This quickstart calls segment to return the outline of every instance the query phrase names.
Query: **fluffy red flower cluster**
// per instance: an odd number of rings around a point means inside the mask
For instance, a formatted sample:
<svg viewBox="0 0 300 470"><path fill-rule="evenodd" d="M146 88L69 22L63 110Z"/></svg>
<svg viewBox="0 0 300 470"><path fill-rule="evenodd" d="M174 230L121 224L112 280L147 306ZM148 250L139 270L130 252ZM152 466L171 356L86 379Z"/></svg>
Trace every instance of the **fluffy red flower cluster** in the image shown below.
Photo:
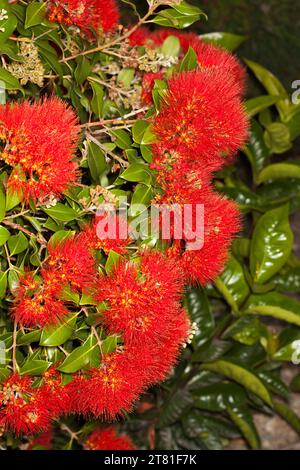
<svg viewBox="0 0 300 470"><path fill-rule="evenodd" d="M81 234L80 234L58 242L50 242L48 245L48 257L41 270L41 276L39 277L30 272L26 273L20 280L20 285L16 292L15 305L12 312L15 319L23 326L29 327L50 325L63 321L69 312L63 300L62 300L64 289L69 287L80 292L91 290L96 275L95 260L90 250Z"/></svg>
<svg viewBox="0 0 300 470"><path fill-rule="evenodd" d="M129 436L125 435L118 435L114 427L108 427L104 428L95 429L90 435L85 442L84 446L86 450L122 450L135 450L135 447Z"/></svg>
<svg viewBox="0 0 300 470"><path fill-rule="evenodd" d="M58 197L66 190L68 186L76 181L77 167L74 161L74 154L77 146L79 129L75 113L57 98L51 98L31 104L27 101L17 104L0 105L0 158L13 169L8 180L8 187L19 194L21 199L43 202L51 197Z"/></svg>
<svg viewBox="0 0 300 470"><path fill-rule="evenodd" d="M186 227L181 240L175 239L173 233L170 238L171 246L167 251L168 255L176 259L180 265L188 282L198 282L204 285L218 275L224 266L231 241L239 229L239 213L236 205L216 193L212 186L213 173L232 161L238 149L242 147L247 138L248 120L241 101L244 88L245 72L237 59L228 52L213 45L205 43L192 33L187 34L170 30L162 30L157 33L151 33L145 28L136 32L131 38L131 43L151 47L160 46L168 36L173 35L179 39L183 54L192 46L198 58L198 68L192 71L176 74L171 77L160 111L153 121L153 130L160 142L153 146L153 159L152 168L157 170L157 182L163 190L163 195L156 198L155 203L170 205L175 203L182 207L189 204L193 207L190 225ZM201 204L204 208L204 232L202 236L203 247L197 250L190 248L192 240L191 235L196 224L196 208ZM151 103L152 98L151 93L156 79L163 79L163 71L153 74L144 74L142 99L147 103Z"/></svg>
<svg viewBox="0 0 300 470"><path fill-rule="evenodd" d="M48 0L48 19L53 22L57 22L69 26L75 26L80 28L80 29L87 37L92 38L94 33L98 33L102 31L106 33L112 31L117 27L119 19L119 11L115 0Z"/></svg>
<svg viewBox="0 0 300 470"><path fill-rule="evenodd" d="M123 349L102 357L100 368L90 370L74 379L69 386L72 410L81 413L102 416L112 419L120 412L130 411L133 403L148 386L165 378L176 361L179 351L187 339L190 325L187 315L180 304L183 287L182 276L174 261L166 258L161 252L141 252L139 263L122 261L109 276L99 278L96 297L99 302L106 302L107 309L103 311L101 320L108 333L120 335L124 342Z"/></svg>
<svg viewBox="0 0 300 470"><path fill-rule="evenodd" d="M6 431L12 431L18 435L22 433L30 434L35 433L43 429L48 429L52 420L67 411L68 401L66 390L62 387L60 375L52 368L44 374L41 386L38 387L34 386L34 379L28 376L21 376L17 374L12 374L7 380L0 384L0 427Z"/></svg>

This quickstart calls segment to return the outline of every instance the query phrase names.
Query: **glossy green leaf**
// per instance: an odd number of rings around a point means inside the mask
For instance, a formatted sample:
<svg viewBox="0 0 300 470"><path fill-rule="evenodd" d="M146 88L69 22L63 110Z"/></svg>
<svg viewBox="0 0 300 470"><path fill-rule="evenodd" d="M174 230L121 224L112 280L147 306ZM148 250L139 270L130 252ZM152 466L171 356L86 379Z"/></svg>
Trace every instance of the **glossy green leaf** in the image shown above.
<svg viewBox="0 0 300 470"><path fill-rule="evenodd" d="M258 377L251 371L245 368L238 364L223 359L209 364L203 364L202 368L218 374L224 375L224 376L233 380L245 387L253 393L258 396L265 402L272 407L272 400L270 395L268 391L264 385Z"/></svg>
<svg viewBox="0 0 300 470"><path fill-rule="evenodd" d="M196 324L197 330L193 339L193 344L198 347L202 346L206 342L207 342L212 334L215 327L215 323L214 318L211 311L207 296L203 288L197 287L189 287L186 292L185 305L188 311L192 321Z"/></svg>
<svg viewBox="0 0 300 470"><path fill-rule="evenodd" d="M58 346L63 344L72 336L76 322L76 320L78 313L75 313L72 317L61 324L60 325L44 327L41 334L40 343L41 346L49 347L53 347Z"/></svg>
<svg viewBox="0 0 300 470"><path fill-rule="evenodd" d="M245 106L246 104L246 110L249 116L253 117L260 112L273 105L279 100L279 96L266 95L264 96L263 96L252 98L246 101Z"/></svg>
<svg viewBox="0 0 300 470"><path fill-rule="evenodd" d="M143 136L147 128L149 127L150 123L147 121L141 120L137 120L134 125L132 129L133 138L135 143L141 144L142 142Z"/></svg>
<svg viewBox="0 0 300 470"><path fill-rule="evenodd" d="M234 311L238 311L239 307L245 299L249 294L249 287L247 283L244 275L243 268L232 254L225 269L219 278L214 282L217 288Z"/></svg>
<svg viewBox="0 0 300 470"><path fill-rule="evenodd" d="M253 421L252 416L247 406L243 405L245 406L239 407L234 407L228 406L227 411L229 415L232 420L241 431L241 432L249 444L252 449L259 449L261 446L260 439L257 430Z"/></svg>
<svg viewBox="0 0 300 470"><path fill-rule="evenodd" d="M17 78L16 78L7 70L1 67L0 68L0 81L4 82L6 91L7 90L23 90Z"/></svg>
<svg viewBox="0 0 300 470"><path fill-rule="evenodd" d="M265 143L272 153L281 154L287 152L292 146L291 137L289 129L287 125L283 123L275 122L268 125L265 131L264 135Z"/></svg>
<svg viewBox="0 0 300 470"><path fill-rule="evenodd" d="M194 404L197 408L210 411L224 411L228 408L226 407L234 405L237 406L245 403L247 399L247 395L242 387L236 384L232 383L219 383L199 388L200 389L193 393L194 397Z"/></svg>
<svg viewBox="0 0 300 470"><path fill-rule="evenodd" d="M189 71L196 69L198 65L198 58L196 53L192 47L189 47L189 48L186 54L181 62L180 67L180 72Z"/></svg>
<svg viewBox="0 0 300 470"><path fill-rule="evenodd" d="M0 11L2 10L6 11L6 14L4 14L4 18L0 21L0 35L1 53L2 51L2 44L4 44L12 34L14 31L17 25L17 20L16 16L12 14L10 7L7 0L0 0Z"/></svg>
<svg viewBox="0 0 300 470"><path fill-rule="evenodd" d="M256 314L258 315L269 316L300 326L300 303L296 300L276 292L270 292L265 294L261 294L251 295L248 300L244 308L245 313Z"/></svg>
<svg viewBox="0 0 300 470"><path fill-rule="evenodd" d="M279 179L288 178L295 178L300 179L300 162L296 161L286 161L282 163L277 163L271 164L264 168L260 173L258 177L258 182L263 183L269 181L274 181Z"/></svg>
<svg viewBox="0 0 300 470"><path fill-rule="evenodd" d="M78 213L73 209L72 208L61 203L57 203L56 205L48 209L44 208L43 209L44 212L51 217L56 220L64 222L69 222L78 218Z"/></svg>
<svg viewBox="0 0 300 470"><path fill-rule="evenodd" d="M283 402L275 401L274 404L275 411L300 435L300 419L293 410L284 403Z"/></svg>
<svg viewBox="0 0 300 470"><path fill-rule="evenodd" d="M1 246L6 243L10 236L10 232L5 228L6 227L0 226L0 246Z"/></svg>
<svg viewBox="0 0 300 470"><path fill-rule="evenodd" d="M151 173L148 166L142 163L134 163L131 165L120 175L122 179L133 182L140 182L142 183L149 184L151 180Z"/></svg>
<svg viewBox="0 0 300 470"><path fill-rule="evenodd" d="M87 156L88 164L93 181L98 184L100 183L100 178L106 169L106 162L104 153L100 148L100 147L93 142L92 141L88 141L88 151Z"/></svg>
<svg viewBox="0 0 300 470"><path fill-rule="evenodd" d="M178 38L174 36L171 35L166 38L161 48L161 53L166 57L178 57L180 52L180 42Z"/></svg>
<svg viewBox="0 0 300 470"><path fill-rule="evenodd" d="M11 236L8 240L8 246L10 253L11 256L16 255L26 250L28 246L28 241L25 235L21 231L16 235Z"/></svg>
<svg viewBox="0 0 300 470"><path fill-rule="evenodd" d="M42 360L34 359L29 358L21 368L20 370L20 374L22 375L39 376L41 375L51 366L51 362L46 361Z"/></svg>
<svg viewBox="0 0 300 470"><path fill-rule="evenodd" d="M41 24L45 19L46 13L46 3L44 2L33 2L28 5L28 6L26 10L25 29L29 28L33 26Z"/></svg>
<svg viewBox="0 0 300 470"><path fill-rule="evenodd" d="M251 272L255 282L259 284L263 284L279 271L286 262L290 255L292 249L293 239L293 235L289 223L288 215L289 209L287 205L284 205L268 212L259 219L254 230L250 252L250 264Z"/></svg>
<svg viewBox="0 0 300 470"><path fill-rule="evenodd" d="M213 33L201 34L199 37L205 42L213 44L224 48L230 51L236 50L248 37L240 35L224 32L211 32Z"/></svg>
<svg viewBox="0 0 300 470"><path fill-rule="evenodd" d="M91 82L91 86L93 91L93 97L91 103L91 108L93 112L97 118L102 118L103 116L103 107L104 93L102 85L99 84L94 82Z"/></svg>
<svg viewBox="0 0 300 470"><path fill-rule="evenodd" d="M74 373L88 365L90 361L92 353L97 346L97 341L95 337L91 335L86 341L83 345L76 348L70 353L64 361L58 368L61 372L68 373Z"/></svg>

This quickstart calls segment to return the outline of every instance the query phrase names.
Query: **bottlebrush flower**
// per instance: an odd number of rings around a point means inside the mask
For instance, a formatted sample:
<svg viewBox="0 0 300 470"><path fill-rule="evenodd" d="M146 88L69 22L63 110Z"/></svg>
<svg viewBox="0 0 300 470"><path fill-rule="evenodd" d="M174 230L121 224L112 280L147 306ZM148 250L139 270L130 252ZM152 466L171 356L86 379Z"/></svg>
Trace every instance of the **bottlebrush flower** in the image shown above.
<svg viewBox="0 0 300 470"><path fill-rule="evenodd" d="M109 332L123 335L126 345L136 345L146 341L150 344L154 342L159 338L164 338L165 330L169 328L169 323L173 316L177 314L179 307L179 302L182 292L182 283L181 274L177 266L161 253L147 251L141 254L141 263L139 267L135 264L124 261L118 264L112 274L99 280L99 288L96 298L101 302L106 302L108 308L103 313L103 322Z"/></svg>
<svg viewBox="0 0 300 470"><path fill-rule="evenodd" d="M146 44L147 42L151 41L151 33L149 29L143 26L144 27L140 27L133 32L130 36L129 39L131 47L132 46L142 46Z"/></svg>
<svg viewBox="0 0 300 470"><path fill-rule="evenodd" d="M49 395L47 391L43 387L37 388L32 387L34 380L27 376L22 377L17 374L13 374L4 382L0 384L0 425L6 431L11 431L18 435L22 433L31 434L39 432L48 428L52 417L51 412L48 407Z"/></svg>
<svg viewBox="0 0 300 470"><path fill-rule="evenodd" d="M56 370L55 366L51 366L48 370L44 372L42 377L43 389L47 391L49 395L50 399L47 405L51 413L52 417L56 418L63 414L65 414L70 411L70 400L69 396L68 387L62 384L62 377L60 373Z"/></svg>
<svg viewBox="0 0 300 470"><path fill-rule="evenodd" d="M119 18L119 12L115 0L48 0L48 19L51 21L61 23L68 26L73 25L79 27L84 34L91 38L93 37L93 30L97 33L103 31L106 33L115 30L118 24Z"/></svg>
<svg viewBox="0 0 300 470"><path fill-rule="evenodd" d="M86 246L85 241L80 235L76 236L73 236L58 242L50 242L48 245L48 258L43 268L42 273L43 277L48 279L52 278L56 282L60 283L60 285L68 285L77 290L89 289L93 283L96 274L95 267L95 261L88 247Z"/></svg>
<svg viewBox="0 0 300 470"><path fill-rule="evenodd" d="M118 435L114 427L109 427L107 428L103 428L95 429L89 436L86 440L84 446L86 450L135 450L135 447L129 436L125 435Z"/></svg>
<svg viewBox="0 0 300 470"><path fill-rule="evenodd" d="M85 374L77 377L67 386L69 392L71 409L75 412L86 415L92 415L96 417L103 417L109 420L115 419L117 415L127 412L131 410L134 402L143 391L145 387L145 382L143 372L137 365L137 359L129 355L125 352L116 352L102 357L99 369L92 369Z"/></svg>
<svg viewBox="0 0 300 470"><path fill-rule="evenodd" d="M50 98L30 104L27 100L21 103L0 105L0 159L4 160L13 170L8 181L8 186L15 191L27 201L32 200L42 202L51 196L60 197L70 184L76 182L76 165L73 159L78 137L79 128L77 124L77 119L73 111L57 98Z"/></svg>
<svg viewBox="0 0 300 470"><path fill-rule="evenodd" d="M160 79L161 81L163 78L163 74L162 72L158 72L156 73L146 73L143 75L142 86L142 92L141 97L143 102L147 105L151 105L153 102L152 91L156 80Z"/></svg>
<svg viewBox="0 0 300 470"><path fill-rule="evenodd" d="M160 112L155 119L153 127L162 147L167 151L176 151L180 154L186 155L189 160L193 158L200 163L212 162L215 167L218 160L219 167L228 161L231 157L244 143L247 137L248 121L244 110L238 98L240 91L239 87L233 80L231 76L214 68L209 70L195 71L178 74L169 80L169 90Z"/></svg>
<svg viewBox="0 0 300 470"><path fill-rule="evenodd" d="M84 228L80 235L82 241L92 252L96 250L103 250L108 255L111 250L121 255L126 254L128 245L132 242L129 235L127 223L126 219L116 214L111 214L106 213L101 216L97 216L93 222ZM113 228L113 233L108 237L107 228L111 225Z"/></svg>
<svg viewBox="0 0 300 470"><path fill-rule="evenodd" d="M212 192L206 202L204 215L205 219L204 228L204 246L199 250L186 249L184 240L175 242L167 251L168 256L174 258L181 266L185 274L187 282L198 283L205 285L210 281L214 280L222 271L228 258L228 250L233 239L240 229L239 211L235 203L224 198Z"/></svg>
<svg viewBox="0 0 300 470"><path fill-rule="evenodd" d="M42 278L34 277L33 273L27 273L19 279L20 285L16 291L16 295L12 312L12 314L16 321L22 325L28 327L43 326L60 322L65 318L68 312L63 302L59 298L62 286L54 280L49 279L49 282L43 282Z"/></svg>
<svg viewBox="0 0 300 470"><path fill-rule="evenodd" d="M224 71L229 74L233 77L236 83L240 88L241 95L244 91L246 76L246 72L244 68L236 57L224 49L215 46L211 44L208 44L198 38L196 38L190 42L190 46L193 48L196 53L198 58L198 62L201 69L217 69L220 71Z"/></svg>

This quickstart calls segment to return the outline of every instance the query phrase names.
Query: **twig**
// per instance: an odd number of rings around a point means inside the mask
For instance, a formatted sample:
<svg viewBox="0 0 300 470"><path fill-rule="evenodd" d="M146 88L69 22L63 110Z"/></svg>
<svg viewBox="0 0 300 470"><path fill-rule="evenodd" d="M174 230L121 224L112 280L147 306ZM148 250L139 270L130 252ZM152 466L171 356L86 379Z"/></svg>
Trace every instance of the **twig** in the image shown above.
<svg viewBox="0 0 300 470"><path fill-rule="evenodd" d="M95 52L99 52L121 43L122 43L132 35L154 12L158 5L154 2L149 8L149 9L145 16L138 21L133 27L122 36L119 37L109 43L98 46L89 50L83 51L63 59L61 59L61 62L67 62L71 60L75 59L80 56L84 56Z"/></svg>
<svg viewBox="0 0 300 470"><path fill-rule="evenodd" d="M27 235L32 238L36 238L37 241L41 244L45 246L47 245L47 243L43 236L41 234L37 235L23 227L19 224L12 222L8 220L5 219L1 222L4 224L11 227L12 228L21 231Z"/></svg>
<svg viewBox="0 0 300 470"><path fill-rule="evenodd" d="M91 134L87 133L86 135L87 139L93 142L94 143L104 152L112 158L117 161L122 165L125 167L129 167L129 163L120 157L109 150L100 142L94 137Z"/></svg>

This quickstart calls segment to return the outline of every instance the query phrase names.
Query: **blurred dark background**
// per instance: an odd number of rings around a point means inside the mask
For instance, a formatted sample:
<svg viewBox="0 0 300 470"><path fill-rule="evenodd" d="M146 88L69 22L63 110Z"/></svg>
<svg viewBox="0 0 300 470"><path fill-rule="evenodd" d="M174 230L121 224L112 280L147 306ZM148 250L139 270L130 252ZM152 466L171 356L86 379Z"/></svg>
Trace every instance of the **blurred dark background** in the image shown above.
<svg viewBox="0 0 300 470"><path fill-rule="evenodd" d="M285 85L287 89L291 89L291 83L295 80L300 78L300 0L188 0L189 2L198 6L208 15L208 22L202 19L191 28L200 34L208 32L223 31L245 35L249 38L238 50L238 55L259 62L278 76ZM129 6L122 3L122 13L127 21L133 21ZM146 10L147 0L133 0L138 7L140 11Z"/></svg>

